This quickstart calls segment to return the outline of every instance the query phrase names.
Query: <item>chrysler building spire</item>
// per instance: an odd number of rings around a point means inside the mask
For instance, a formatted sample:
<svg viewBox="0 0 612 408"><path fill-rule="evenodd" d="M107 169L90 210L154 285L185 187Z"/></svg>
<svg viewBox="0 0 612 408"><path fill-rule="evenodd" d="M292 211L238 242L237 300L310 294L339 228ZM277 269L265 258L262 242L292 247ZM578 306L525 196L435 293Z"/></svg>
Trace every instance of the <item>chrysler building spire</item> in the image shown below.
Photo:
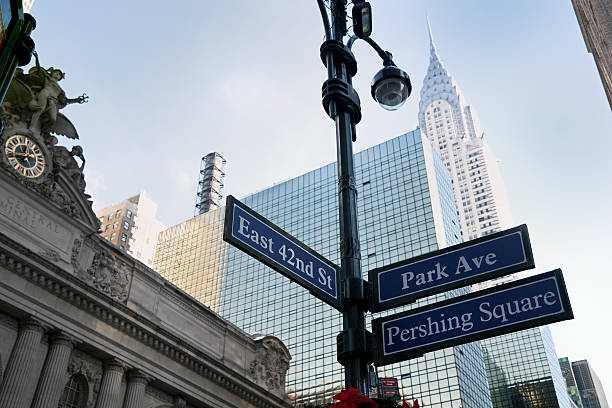
<svg viewBox="0 0 612 408"><path fill-rule="evenodd" d="M488 147L478 121L474 108L468 104L456 82L441 61L434 43L430 22L427 18L430 53L429 64L420 94L419 111L418 115L421 132L431 143L440 156L442 161L449 170L454 188L455 200L459 213L463 239L469 240L496 232L511 225L511 218L503 185L495 157Z"/></svg>
<svg viewBox="0 0 612 408"><path fill-rule="evenodd" d="M430 57L434 57L434 54L437 58L437 51L435 46L431 29L430 22L428 17L426 17L427 23L428 32L430 45Z"/></svg>

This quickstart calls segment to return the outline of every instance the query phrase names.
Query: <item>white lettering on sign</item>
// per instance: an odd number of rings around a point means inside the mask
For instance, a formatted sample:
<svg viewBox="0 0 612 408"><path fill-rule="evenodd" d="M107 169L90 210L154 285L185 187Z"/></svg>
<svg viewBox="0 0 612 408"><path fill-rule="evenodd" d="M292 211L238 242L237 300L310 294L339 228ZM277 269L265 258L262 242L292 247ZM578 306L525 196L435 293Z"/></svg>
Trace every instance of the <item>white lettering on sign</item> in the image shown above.
<svg viewBox="0 0 612 408"><path fill-rule="evenodd" d="M490 266L497 262L495 253L490 253L484 256L476 257L472 258L468 260L464 256L460 256L458 262L455 274L459 274L463 272L468 272L474 269L479 269L482 265L483 259L486 264ZM472 265L470 267L470 260Z"/></svg>
<svg viewBox="0 0 612 408"><path fill-rule="evenodd" d="M441 267L440 263L436 263L435 268L425 273L419 273L415 275L413 272L406 272L401 274L402 278L402 289L404 290L409 288L408 283L416 278L415 285L417 286L445 278L450 276L444 272L447 267L445 266Z"/></svg>
<svg viewBox="0 0 612 408"><path fill-rule="evenodd" d="M242 235L261 247L262 249L267 250L271 253L273 253L273 239L263 236L260 237L257 231L253 230L249 231L250 222L244 218L238 215L239 219L239 228L238 232Z"/></svg>
<svg viewBox="0 0 612 408"><path fill-rule="evenodd" d="M454 331L467 333L475 327L472 318L473 313L464 313L460 315L448 316L441 312L439 317L434 319L429 315L423 323L409 327L400 327L399 325L385 324L385 345L390 346L399 343L426 337L432 335ZM488 322L495 319L499 323L508 322L512 316L538 309L547 306L552 306L558 303L559 299L554 292L546 292L499 304L493 304L488 301L481 302L478 306L478 318L480 322ZM511 320L517 320L516 317Z"/></svg>
<svg viewBox="0 0 612 408"><path fill-rule="evenodd" d="M490 302L484 302L479 305L479 310L482 314L479 319L483 322L487 322L494 318L504 322L508 321L508 316L516 315L543 307L544 305L551 306L557 303L556 295L552 292L547 292L544 294L538 294L534 296L522 298L522 299L495 305L492 306Z"/></svg>
<svg viewBox="0 0 612 408"><path fill-rule="evenodd" d="M250 227L250 221L242 216L238 215L238 233L256 245L260 247L263 252L273 255L276 253L281 256L283 262L290 266L290 269L297 271L313 279L317 280L319 284L324 286L331 290L335 289L332 285L332 274L335 271L330 271L318 266L315 277L314 265L312 261L307 262L299 257L294 249L285 244L281 245L276 251L274 244L273 238L264 236Z"/></svg>
<svg viewBox="0 0 612 408"><path fill-rule="evenodd" d="M434 265L434 268L426 272L420 273L416 273L409 271L400 274L402 281L402 290L409 289L413 285L417 287L429 283L442 280L449 277L446 265L442 266L439 262ZM461 274L463 272L469 272L475 269L478 270L483 266L483 263L489 266L493 265L497 262L497 258L496 254L491 252L485 255L471 258L466 258L464 255L459 257L455 271L455 275Z"/></svg>
<svg viewBox="0 0 612 408"><path fill-rule="evenodd" d="M465 313L460 316L455 316L445 317L445 313L441 313L439 319L433 320L427 316L426 323L400 330L398 326L385 327L387 331L386 342L387 345L393 345L395 339L399 338L400 341L405 342L414 339L426 337L433 334L443 333L448 331L459 330L463 332L467 332L473 328L472 317L472 313Z"/></svg>

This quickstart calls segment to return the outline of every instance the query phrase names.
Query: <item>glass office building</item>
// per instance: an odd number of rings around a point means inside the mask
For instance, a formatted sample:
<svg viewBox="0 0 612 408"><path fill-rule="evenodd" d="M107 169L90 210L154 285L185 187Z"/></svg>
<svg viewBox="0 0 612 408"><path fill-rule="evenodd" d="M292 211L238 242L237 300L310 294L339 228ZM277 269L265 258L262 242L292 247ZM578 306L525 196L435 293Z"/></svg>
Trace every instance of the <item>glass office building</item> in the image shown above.
<svg viewBox="0 0 612 408"><path fill-rule="evenodd" d="M584 408L607 408L609 407L601 381L587 360L579 360L571 363L572 369Z"/></svg>
<svg viewBox="0 0 612 408"><path fill-rule="evenodd" d="M570 408L575 406L567 394L565 385L552 340L551 334L547 326L533 328L489 339L481 342L488 374L492 400L494 408L514 408L518 407L549 408L557 407Z"/></svg>
<svg viewBox="0 0 612 408"><path fill-rule="evenodd" d="M344 380L342 366L336 362L336 336L342 329L342 314L309 294L307 290L222 241L224 208L196 217L161 233L156 253L155 270L221 315L248 332L271 334L279 337L288 347L293 357L287 379L288 394L295 405L326 402L342 388ZM363 277L369 270L460 242L460 228L448 171L417 129L356 154L355 159ZM325 166L242 199L241 201L283 229L332 261L339 264L339 244L336 163ZM491 405L482 351L478 342L429 353L420 358L379 368L380 377L398 377L404 397L417 398L428 408L485 408ZM417 301L416 306L466 292L467 288Z"/></svg>
<svg viewBox="0 0 612 408"><path fill-rule="evenodd" d="M571 365L567 357L559 357L559 363L566 386L568 394L575 405L579 408L584 408L581 399L579 391L573 373Z"/></svg>

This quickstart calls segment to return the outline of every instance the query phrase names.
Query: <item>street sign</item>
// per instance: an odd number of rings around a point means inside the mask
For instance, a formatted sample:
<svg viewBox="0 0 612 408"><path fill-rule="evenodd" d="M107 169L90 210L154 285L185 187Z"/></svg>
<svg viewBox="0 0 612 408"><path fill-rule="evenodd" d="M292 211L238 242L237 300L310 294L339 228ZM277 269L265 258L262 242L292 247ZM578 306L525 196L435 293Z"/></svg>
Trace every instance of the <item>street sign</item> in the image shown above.
<svg viewBox="0 0 612 408"><path fill-rule="evenodd" d="M561 270L557 269L553 271L422 307L417 309L373 320L372 324L375 348L374 353L374 364L378 366L397 362L420 356L427 352L432 351L542 325L574 318Z"/></svg>
<svg viewBox="0 0 612 408"><path fill-rule="evenodd" d="M398 383L397 378L380 378L380 383L382 394L383 399L400 399L399 387Z"/></svg>
<svg viewBox="0 0 612 408"><path fill-rule="evenodd" d="M375 312L386 310L413 302L417 299L535 267L526 224L514 228L426 254L397 263L371 270L369 274L369 281L372 285L373 293L370 299L370 311Z"/></svg>
<svg viewBox="0 0 612 408"><path fill-rule="evenodd" d="M396 378L380 378L381 386L384 387L388 387L393 388L398 387L398 383Z"/></svg>
<svg viewBox="0 0 612 408"><path fill-rule="evenodd" d="M268 220L237 200L232 196L227 196L223 239L280 273L309 290L315 296L339 310L342 310L342 300L339 291L339 267L334 264L272 223Z"/></svg>

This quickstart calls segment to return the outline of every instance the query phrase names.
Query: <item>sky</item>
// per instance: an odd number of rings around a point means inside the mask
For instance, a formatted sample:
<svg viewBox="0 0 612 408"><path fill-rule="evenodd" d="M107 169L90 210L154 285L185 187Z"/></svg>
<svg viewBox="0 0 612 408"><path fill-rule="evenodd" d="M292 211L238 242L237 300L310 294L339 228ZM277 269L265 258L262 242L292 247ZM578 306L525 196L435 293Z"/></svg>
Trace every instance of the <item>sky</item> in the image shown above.
<svg viewBox="0 0 612 408"><path fill-rule="evenodd" d="M33 37L43 67L59 67L67 73L61 84L70 98L87 92L90 103L70 106L62 111L77 127L86 160L86 189L99 209L144 191L159 204L158 217L169 227L193 217L201 156L213 151L221 152L228 160L225 193L241 197L335 161L336 153L333 121L323 113L320 91L327 74L318 54L324 31L315 0L278 1L194 0L171 2L144 0L119 1L37 0L31 12L38 22ZM576 319L551 325L558 356L568 356L572 360L587 359L597 372L612 403L611 298L612 279L608 252L612 243L611 182L612 115L592 56L587 52L570 0L518 0L514 2L417 0L370 0L373 11L373 38L394 56L394 61L411 76L414 91L403 108L394 112L383 111L370 97L370 79L382 67L378 56L362 41L353 46L359 68L353 83L361 98L363 118L357 127L356 152L417 128L419 93L428 63L427 15L440 57L477 113L491 149L498 155L515 222L528 225L538 272L562 268Z"/></svg>

